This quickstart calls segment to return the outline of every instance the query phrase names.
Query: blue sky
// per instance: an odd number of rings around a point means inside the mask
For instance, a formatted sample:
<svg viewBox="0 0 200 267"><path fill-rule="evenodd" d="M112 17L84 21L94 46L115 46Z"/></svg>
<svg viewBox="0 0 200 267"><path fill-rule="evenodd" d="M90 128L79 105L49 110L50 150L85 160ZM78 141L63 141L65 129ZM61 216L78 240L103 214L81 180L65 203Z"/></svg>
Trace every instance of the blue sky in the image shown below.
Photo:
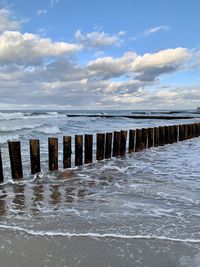
<svg viewBox="0 0 200 267"><path fill-rule="evenodd" d="M84 0L38 0L32 1L16 0L1 1L0 10L0 102L2 109L39 109L43 108L52 109L144 109L155 108L175 109L194 108L200 105L200 36L198 32L200 25L199 14L200 2L196 0L190 1L127 0L122 1L118 0L100 1Z"/></svg>

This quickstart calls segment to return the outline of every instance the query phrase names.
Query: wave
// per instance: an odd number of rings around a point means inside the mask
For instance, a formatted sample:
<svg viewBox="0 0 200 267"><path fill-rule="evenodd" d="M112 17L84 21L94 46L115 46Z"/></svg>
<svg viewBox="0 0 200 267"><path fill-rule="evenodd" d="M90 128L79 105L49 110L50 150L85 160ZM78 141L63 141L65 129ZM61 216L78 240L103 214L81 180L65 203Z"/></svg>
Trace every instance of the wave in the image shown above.
<svg viewBox="0 0 200 267"><path fill-rule="evenodd" d="M72 238L70 237L78 237L99 238L107 238L128 239L136 239L153 240L168 241L172 242L191 243L200 243L200 239L180 238L176 238L163 236L147 235L125 235L116 233L106 233L102 234L93 232L81 233L60 232L49 231L33 230L28 229L18 226L6 225L2 224L1 226L0 224L0 229L5 229L10 230L23 232L34 236L44 236L53 237L57 236L66 237Z"/></svg>
<svg viewBox="0 0 200 267"><path fill-rule="evenodd" d="M9 140L19 140L19 135L15 135L17 134L13 135L0 136L0 143L3 144L7 143Z"/></svg>
<svg viewBox="0 0 200 267"><path fill-rule="evenodd" d="M0 126L0 133L7 133L16 131L20 131L25 130L34 129L38 127L40 127L44 125L44 123L38 123L40 124L24 125L14 125Z"/></svg>
<svg viewBox="0 0 200 267"><path fill-rule="evenodd" d="M40 127L34 130L37 132L43 133L46 134L56 134L61 132L60 128L57 126L44 126Z"/></svg>

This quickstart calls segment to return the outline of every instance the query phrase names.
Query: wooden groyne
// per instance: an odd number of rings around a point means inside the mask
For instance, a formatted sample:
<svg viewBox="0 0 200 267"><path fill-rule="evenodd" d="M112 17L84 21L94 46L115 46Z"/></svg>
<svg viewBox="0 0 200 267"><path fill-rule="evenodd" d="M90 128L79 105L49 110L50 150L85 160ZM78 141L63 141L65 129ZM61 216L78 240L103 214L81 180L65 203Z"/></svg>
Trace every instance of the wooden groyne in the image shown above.
<svg viewBox="0 0 200 267"><path fill-rule="evenodd" d="M101 117L102 118L121 118L138 119L149 119L166 120L172 120L189 119L200 118L200 116L184 116L160 115L116 115L98 114L67 114L67 117L82 117L97 118Z"/></svg>
<svg viewBox="0 0 200 267"><path fill-rule="evenodd" d="M161 126L152 128L132 129L128 131L123 130L105 133L96 133L96 155L93 154L94 150L93 134L75 135L75 145L74 149L75 159L75 166L79 166L92 163L94 159L98 161L105 159L109 159L112 157L122 157L126 155L126 153L132 153L141 151L148 148L162 146L200 136L200 123L195 123L191 124L174 125L166 126ZM8 146L10 161L12 179L19 180L23 178L23 168L21 152L21 145L20 141L8 141ZM31 174L35 174L41 172L40 147L40 142L36 139L29 140L30 154L30 160ZM48 140L48 153L49 171L54 171L58 170L58 138L50 137ZM72 165L72 136L63 136L63 169L70 168ZM0 182L4 181L3 167L1 151L0 149Z"/></svg>

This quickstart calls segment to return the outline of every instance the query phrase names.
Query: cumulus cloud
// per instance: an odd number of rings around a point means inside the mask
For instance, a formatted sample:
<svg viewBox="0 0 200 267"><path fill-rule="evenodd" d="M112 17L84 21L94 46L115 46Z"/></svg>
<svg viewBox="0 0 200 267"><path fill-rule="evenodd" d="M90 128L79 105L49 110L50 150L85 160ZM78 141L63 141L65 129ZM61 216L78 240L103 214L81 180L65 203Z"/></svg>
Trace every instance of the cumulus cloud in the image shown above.
<svg viewBox="0 0 200 267"><path fill-rule="evenodd" d="M121 38L125 33L124 31L120 31L120 32L114 35L109 35L109 34L102 31L97 31L91 32L84 34L79 30L78 29L75 33L75 37L78 42L84 45L85 48L91 48L89 47L99 48L112 45L118 46L122 43L122 39Z"/></svg>
<svg viewBox="0 0 200 267"><path fill-rule="evenodd" d="M0 9L0 34L4 32L4 31L15 30L19 30L21 26L22 22L22 21L17 20L13 19L11 19L11 15L12 15L10 10L6 9Z"/></svg>
<svg viewBox="0 0 200 267"><path fill-rule="evenodd" d="M81 46L76 44L72 44L64 42L54 42L50 39L40 37L34 34L27 33L23 34L17 31L5 31L0 37L0 60L4 62L8 62L18 64L36 64L40 60L44 59L47 57L54 57L74 53L81 49Z"/></svg>

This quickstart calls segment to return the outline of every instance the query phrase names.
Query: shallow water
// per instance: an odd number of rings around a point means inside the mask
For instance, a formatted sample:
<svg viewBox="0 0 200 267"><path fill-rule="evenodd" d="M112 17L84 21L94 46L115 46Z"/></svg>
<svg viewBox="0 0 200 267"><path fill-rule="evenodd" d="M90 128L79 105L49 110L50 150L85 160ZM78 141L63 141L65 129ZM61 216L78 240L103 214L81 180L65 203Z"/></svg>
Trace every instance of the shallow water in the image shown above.
<svg viewBox="0 0 200 267"><path fill-rule="evenodd" d="M44 167L42 173L35 177L30 175L28 169L25 168L25 178L20 182L13 182L10 178L9 171L6 171L6 182L0 186L0 233L1 237L0 254L0 266L153 266L200 266L200 138L195 138L164 147L152 148L141 152L129 154L126 157L103 161L78 168L72 168L72 174L66 178L61 177L61 171L51 173L46 171ZM84 117L83 130L88 129L98 131L104 122L100 120L91 122ZM44 142L49 134L34 133L30 129L26 137L26 130L21 130L22 141L24 145L30 135L39 136ZM52 118L45 121L57 127L59 122L61 124L60 137L67 126L60 120L54 123L54 116L64 116L64 115L51 114ZM122 122L119 118L117 123L110 124L106 121L108 130L121 129ZM127 124L122 124L127 129L137 127L136 123L143 126L141 122L127 120ZM77 121L68 123L73 126L69 132L71 134L76 133L78 126ZM144 126L160 124L165 122L144 121ZM43 167L45 164L45 155L46 145L43 141ZM6 144L2 144L4 161L6 157ZM25 159L29 153L24 148L23 153ZM29 164L26 158L25 167Z"/></svg>

